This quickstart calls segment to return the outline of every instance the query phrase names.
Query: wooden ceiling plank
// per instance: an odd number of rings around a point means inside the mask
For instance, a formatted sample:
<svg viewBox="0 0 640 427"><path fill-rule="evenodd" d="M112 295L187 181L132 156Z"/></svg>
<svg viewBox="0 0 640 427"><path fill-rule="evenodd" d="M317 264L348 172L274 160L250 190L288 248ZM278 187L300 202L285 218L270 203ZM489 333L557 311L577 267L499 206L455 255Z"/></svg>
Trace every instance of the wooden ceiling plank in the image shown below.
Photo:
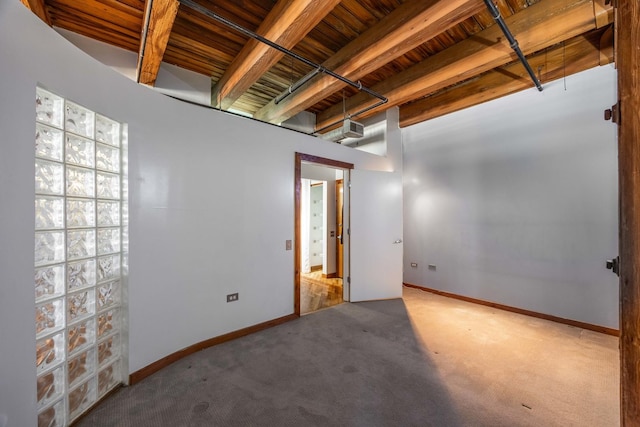
<svg viewBox="0 0 640 427"><path fill-rule="evenodd" d="M202 43L181 35L172 34L170 46L173 47L175 52L181 52L182 56L187 57L194 53L206 58L210 61L214 61L225 63L230 63L233 59L233 55L225 50L219 49L215 46Z"/></svg>
<svg viewBox="0 0 640 427"><path fill-rule="evenodd" d="M354 81L359 79L421 44L426 40L434 37L450 27L477 13L485 7L482 1L474 0L451 0L446 2L433 0L422 0L404 3L337 53L322 64L326 68ZM302 111L345 86L344 82L327 75L321 75L277 105L272 101L256 113L256 118L264 121L276 123L283 121Z"/></svg>
<svg viewBox="0 0 640 427"><path fill-rule="evenodd" d="M59 9L51 11L51 16L55 27L65 28L70 24L85 27L86 31L79 33L89 37L93 37L92 32L92 27L97 30L101 29L105 31L111 31L128 36L138 44L140 35L140 24L133 28L109 21L99 19L81 12L74 12Z"/></svg>
<svg viewBox="0 0 640 427"><path fill-rule="evenodd" d="M167 45L178 10L180 4L178 0L146 0L145 7L149 7L150 11L145 18L144 28L146 28L146 36L142 37L138 56L137 77L137 82L148 85L154 86Z"/></svg>
<svg viewBox="0 0 640 427"><path fill-rule="evenodd" d="M260 26L256 33L273 42L288 49L292 48L338 4L340 0L279 0ZM213 89L212 99L216 100L216 106L226 110L267 71L282 58L284 54L256 40L251 38L236 57Z"/></svg>
<svg viewBox="0 0 640 427"><path fill-rule="evenodd" d="M355 17L359 21L367 28L373 25L381 19L384 15L380 14L376 15L373 11L365 7L359 2L355 0L343 0L341 3L341 7L345 9L349 13Z"/></svg>
<svg viewBox="0 0 640 427"><path fill-rule="evenodd" d="M458 85L443 90L433 95L400 107L400 126L404 127L457 111L471 106L476 105L527 89L532 88L533 84L522 64L518 61L490 71L482 75ZM591 36L579 36L530 56L527 58L532 68L538 72L540 80L545 83L601 65L599 50L605 46L597 47L601 32Z"/></svg>
<svg viewBox="0 0 640 427"><path fill-rule="evenodd" d="M89 1L79 2L76 0L55 0L48 3L52 11L64 11L73 15L78 15L78 19L85 19L84 17L98 22L107 21L120 26L130 28L135 28L138 32L142 24L143 13L137 9L116 7L111 7L111 3L105 4L94 1ZM56 25L55 20L52 24Z"/></svg>
<svg viewBox="0 0 640 427"><path fill-rule="evenodd" d="M138 36L134 33L132 33L125 29L113 27L107 23L96 23L58 16L54 18L56 27L64 29L124 49L137 52L139 45Z"/></svg>
<svg viewBox="0 0 640 427"><path fill-rule="evenodd" d="M200 40L202 38L209 38L211 34L215 34L216 36L233 44L244 45L248 39L248 37L236 31L230 29L224 25L208 17L188 8L181 8L176 19L176 24L181 23L181 27L191 28L194 33L202 33Z"/></svg>
<svg viewBox="0 0 640 427"><path fill-rule="evenodd" d="M467 39L374 86L372 89L386 96L389 100L383 108L377 107L358 117L368 117L380 111L432 93L445 87L462 81L512 61L516 57L498 26L494 25ZM544 0L504 20L517 39L524 54L529 54L594 29L595 21L593 13L592 0ZM377 100L363 92L347 100L347 111L353 113L375 104ZM342 105L335 105L317 116L317 128L321 128L343 117Z"/></svg>
<svg viewBox="0 0 640 427"><path fill-rule="evenodd" d="M246 41L245 39L240 43L236 43L217 34L206 30L196 25L187 23L179 18L181 13L179 12L178 17L174 22L172 33L168 43L173 44L174 39L179 38L186 40L193 40L194 43L211 46L217 50L225 52L230 58L227 66L233 58L240 50Z"/></svg>
<svg viewBox="0 0 640 427"><path fill-rule="evenodd" d="M50 26L53 24L50 17L44 0L21 0L22 3L45 23Z"/></svg>

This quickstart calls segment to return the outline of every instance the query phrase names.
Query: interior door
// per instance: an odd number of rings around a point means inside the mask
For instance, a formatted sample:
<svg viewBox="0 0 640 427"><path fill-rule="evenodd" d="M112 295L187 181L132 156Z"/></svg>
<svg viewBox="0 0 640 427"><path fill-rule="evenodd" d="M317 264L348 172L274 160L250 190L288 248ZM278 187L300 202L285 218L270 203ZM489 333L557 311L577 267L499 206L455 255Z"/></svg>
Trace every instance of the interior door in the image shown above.
<svg viewBox="0 0 640 427"><path fill-rule="evenodd" d="M339 178L336 182L336 223L337 227L336 250L336 254L337 278L343 278L343 263L344 259L343 232L344 232L343 225L343 180Z"/></svg>
<svg viewBox="0 0 640 427"><path fill-rule="evenodd" d="M350 273L351 279L350 298L351 302L372 300L398 298L402 297L402 260L403 256L402 233L402 178L400 172L384 172L351 170L350 204Z"/></svg>

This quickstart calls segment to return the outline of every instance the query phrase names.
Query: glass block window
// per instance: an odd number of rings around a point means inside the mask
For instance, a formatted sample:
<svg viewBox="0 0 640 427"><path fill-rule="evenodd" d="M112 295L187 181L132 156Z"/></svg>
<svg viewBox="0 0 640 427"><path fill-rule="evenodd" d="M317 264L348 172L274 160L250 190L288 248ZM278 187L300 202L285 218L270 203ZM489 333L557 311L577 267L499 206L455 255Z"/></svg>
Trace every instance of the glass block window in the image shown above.
<svg viewBox="0 0 640 427"><path fill-rule="evenodd" d="M39 426L64 426L70 424L99 399L123 381L122 312L123 276L127 265L128 229L127 194L126 190L127 152L126 127L120 123L41 88L36 90L35 173L35 252L34 256L37 400Z"/></svg>

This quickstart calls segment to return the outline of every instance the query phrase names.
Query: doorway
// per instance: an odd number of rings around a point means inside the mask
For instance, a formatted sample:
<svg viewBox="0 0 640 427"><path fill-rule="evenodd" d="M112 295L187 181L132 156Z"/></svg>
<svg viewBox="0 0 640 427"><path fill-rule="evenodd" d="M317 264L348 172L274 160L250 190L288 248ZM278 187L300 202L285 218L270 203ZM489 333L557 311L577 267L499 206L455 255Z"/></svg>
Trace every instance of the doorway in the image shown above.
<svg viewBox="0 0 640 427"><path fill-rule="evenodd" d="M344 177L353 168L352 164L299 153L296 153L295 174L295 202L294 307L296 315L304 314L348 300L348 283L343 283L343 277L348 274L348 240L343 232L348 222L348 203L345 202ZM312 247L316 250L309 252Z"/></svg>
<svg viewBox="0 0 640 427"><path fill-rule="evenodd" d="M338 263L337 249L338 233L336 185L337 178L342 179L344 172L340 169L303 163L302 168L301 209L301 280L300 284L301 300L301 314L305 314L335 305L343 302L343 292L342 279L337 277Z"/></svg>

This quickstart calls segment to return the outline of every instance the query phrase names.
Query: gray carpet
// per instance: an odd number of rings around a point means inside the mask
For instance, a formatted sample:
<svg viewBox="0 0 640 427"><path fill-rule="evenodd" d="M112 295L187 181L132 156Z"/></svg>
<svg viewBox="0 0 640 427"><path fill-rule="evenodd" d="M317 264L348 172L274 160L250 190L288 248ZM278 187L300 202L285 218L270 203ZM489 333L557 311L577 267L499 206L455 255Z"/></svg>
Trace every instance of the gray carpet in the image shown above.
<svg viewBox="0 0 640 427"><path fill-rule="evenodd" d="M338 305L274 328L202 351L179 361L133 386L120 389L81 420L77 426L476 426L592 426L603 427L619 425L617 338L567 326L454 300L412 289L404 289L404 299Z"/></svg>

